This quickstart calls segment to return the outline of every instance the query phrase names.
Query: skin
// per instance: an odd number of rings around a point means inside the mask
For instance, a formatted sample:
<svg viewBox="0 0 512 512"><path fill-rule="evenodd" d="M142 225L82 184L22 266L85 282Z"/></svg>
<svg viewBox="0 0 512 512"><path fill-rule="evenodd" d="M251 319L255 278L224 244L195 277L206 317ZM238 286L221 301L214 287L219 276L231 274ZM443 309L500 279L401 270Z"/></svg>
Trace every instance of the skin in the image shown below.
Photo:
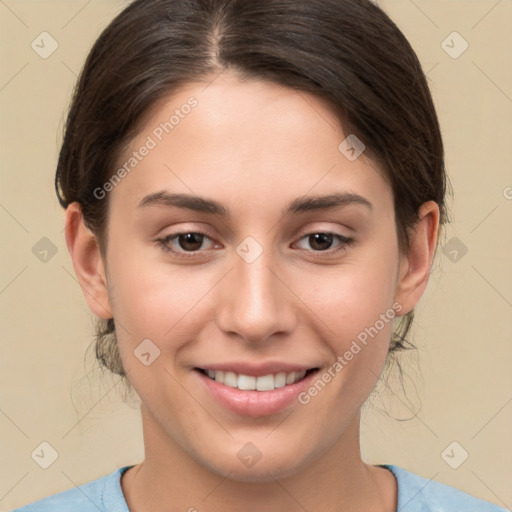
<svg viewBox="0 0 512 512"><path fill-rule="evenodd" d="M193 95L199 103L108 195L109 214L105 260L96 238L84 225L78 203L68 206L66 237L73 263L91 311L102 318L114 317L120 352L130 382L140 397L146 460L124 473L121 486L131 510L138 511L254 511L396 511L398 489L392 472L362 462L359 441L360 411L384 367L393 326L390 321L308 405L295 403L277 414L255 418L236 414L214 401L198 383L193 367L221 361L287 361L327 370L359 334L395 303L401 304L400 316L412 310L426 288L437 239L440 212L434 201L422 204L407 255L399 251L391 188L376 165L363 154L352 163L337 148L347 135L327 102L308 94L260 81L242 81L231 72L224 72L211 83L189 83L156 105L145 117L143 127L120 158L120 165L147 140L152 131ZM162 191L191 194L218 201L230 212L226 217L166 205L138 206L143 197ZM281 211L292 201L305 195L317 196L347 191L367 198L373 208L355 204L282 216ZM163 249L154 240L179 232L199 232L209 235L188 260ZM147 337L160 348L160 356L147 367L134 356L134 349ZM308 234L333 233L353 238L355 243L345 247L335 239L327 250L319 250ZM249 264L235 250L248 235L256 239L264 252ZM250 469L240 462L237 452L249 441L263 454ZM167 244L176 251L187 252L188 243L175 239Z"/></svg>

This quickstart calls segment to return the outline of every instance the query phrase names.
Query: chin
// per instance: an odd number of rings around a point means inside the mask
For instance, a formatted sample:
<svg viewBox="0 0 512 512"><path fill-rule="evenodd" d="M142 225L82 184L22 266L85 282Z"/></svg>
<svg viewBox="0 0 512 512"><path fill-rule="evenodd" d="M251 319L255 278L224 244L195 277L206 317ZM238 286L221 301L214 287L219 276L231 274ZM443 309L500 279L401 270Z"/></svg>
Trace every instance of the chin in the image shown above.
<svg viewBox="0 0 512 512"><path fill-rule="evenodd" d="M233 481L251 483L270 483L290 477L299 472L308 462L305 457L298 459L299 451L296 447L290 446L287 454L280 450L274 450L266 449L272 454L266 456L263 452L258 459L249 460L245 463L243 462L244 456L244 451L239 457L239 450L235 451L232 456L226 458L225 451L221 460L217 459L214 461L210 460L206 464L214 472L228 478Z"/></svg>

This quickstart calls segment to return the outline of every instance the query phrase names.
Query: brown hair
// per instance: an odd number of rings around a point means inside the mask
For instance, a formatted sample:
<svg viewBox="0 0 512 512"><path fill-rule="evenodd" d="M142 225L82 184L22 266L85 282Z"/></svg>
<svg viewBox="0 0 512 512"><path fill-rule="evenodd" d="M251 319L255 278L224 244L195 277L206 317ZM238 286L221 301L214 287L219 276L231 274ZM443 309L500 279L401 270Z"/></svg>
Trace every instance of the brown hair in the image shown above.
<svg viewBox="0 0 512 512"><path fill-rule="evenodd" d="M379 7L368 0L135 0L110 23L93 46L77 83L69 113L55 177L57 195L63 208L76 201L81 205L86 225L95 233L104 252L108 199L97 199L94 192L114 174L121 150L137 133L143 116L158 101L188 82L201 80L228 68L248 79L265 80L327 99L340 117L346 134L355 134L366 146L365 154L380 165L392 188L398 237L401 250L408 250L408 230L415 225L420 205L431 199L439 205L442 225L446 222L445 192L446 186L443 145L437 117L425 76L415 53L401 31ZM99 321L96 339L96 356L102 365L117 374L125 376L116 341L114 319ZM406 339L414 316L412 312L402 318L392 337L389 354L412 346Z"/></svg>

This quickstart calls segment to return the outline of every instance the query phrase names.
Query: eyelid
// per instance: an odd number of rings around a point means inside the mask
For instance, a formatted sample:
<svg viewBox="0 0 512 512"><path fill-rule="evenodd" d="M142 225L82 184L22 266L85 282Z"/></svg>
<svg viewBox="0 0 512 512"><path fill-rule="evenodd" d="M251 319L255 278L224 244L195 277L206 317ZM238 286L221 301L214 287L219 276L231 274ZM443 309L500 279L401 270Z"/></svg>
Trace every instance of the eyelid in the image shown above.
<svg viewBox="0 0 512 512"><path fill-rule="evenodd" d="M158 237L153 241L165 252L173 254L180 258L197 258L208 254L211 250L218 249L221 244L204 229L195 227L185 227ZM326 257L335 255L346 250L357 241L349 235L345 235L327 227L310 227L303 229L296 234L292 246L296 245L304 239L315 234L323 234L330 235L339 242L337 247L324 250L303 249L299 247L299 250L321 257ZM213 244L213 248L190 251L179 250L181 248L173 248L171 243L181 235L187 234L195 234L203 236L205 240L209 240Z"/></svg>
<svg viewBox="0 0 512 512"><path fill-rule="evenodd" d="M303 249L301 249L311 254L322 256L334 255L340 252L344 251L349 247L353 245L356 241L353 237L349 237L336 232L331 231L327 230L313 230L306 233L299 237L298 242L312 235L317 234L324 234L331 235L340 242L339 248L329 249L322 251L318 251Z"/></svg>
<svg viewBox="0 0 512 512"><path fill-rule="evenodd" d="M206 232L200 229L184 229L178 231L172 232L156 238L155 242L164 252L171 253L180 257L188 258L193 257L197 257L197 255L207 252L206 250L190 251L182 251L171 247L170 243L175 239L181 235L185 235L191 233L201 235L212 242L214 245L218 243Z"/></svg>

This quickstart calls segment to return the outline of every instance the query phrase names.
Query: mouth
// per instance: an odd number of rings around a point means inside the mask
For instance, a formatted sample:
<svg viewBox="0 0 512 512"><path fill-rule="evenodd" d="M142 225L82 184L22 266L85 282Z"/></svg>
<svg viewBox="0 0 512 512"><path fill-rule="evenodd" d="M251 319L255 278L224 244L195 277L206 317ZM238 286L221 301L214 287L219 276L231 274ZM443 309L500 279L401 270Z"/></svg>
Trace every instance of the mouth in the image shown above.
<svg viewBox="0 0 512 512"><path fill-rule="evenodd" d="M266 417L281 413L290 408L298 406L298 395L310 386L320 370L320 366L308 368L306 366L290 364L282 361L268 361L264 364L257 365L240 361L230 363L218 364L207 367L195 367L193 373L197 378L197 389L228 413L235 414L239 417L256 418Z"/></svg>
<svg viewBox="0 0 512 512"><path fill-rule="evenodd" d="M293 385L300 382L319 370L319 367L311 368L306 370L286 372L272 373L265 375L256 376L243 374L232 371L217 370L201 368L193 368L208 378L218 383L228 387L246 391L271 391Z"/></svg>

